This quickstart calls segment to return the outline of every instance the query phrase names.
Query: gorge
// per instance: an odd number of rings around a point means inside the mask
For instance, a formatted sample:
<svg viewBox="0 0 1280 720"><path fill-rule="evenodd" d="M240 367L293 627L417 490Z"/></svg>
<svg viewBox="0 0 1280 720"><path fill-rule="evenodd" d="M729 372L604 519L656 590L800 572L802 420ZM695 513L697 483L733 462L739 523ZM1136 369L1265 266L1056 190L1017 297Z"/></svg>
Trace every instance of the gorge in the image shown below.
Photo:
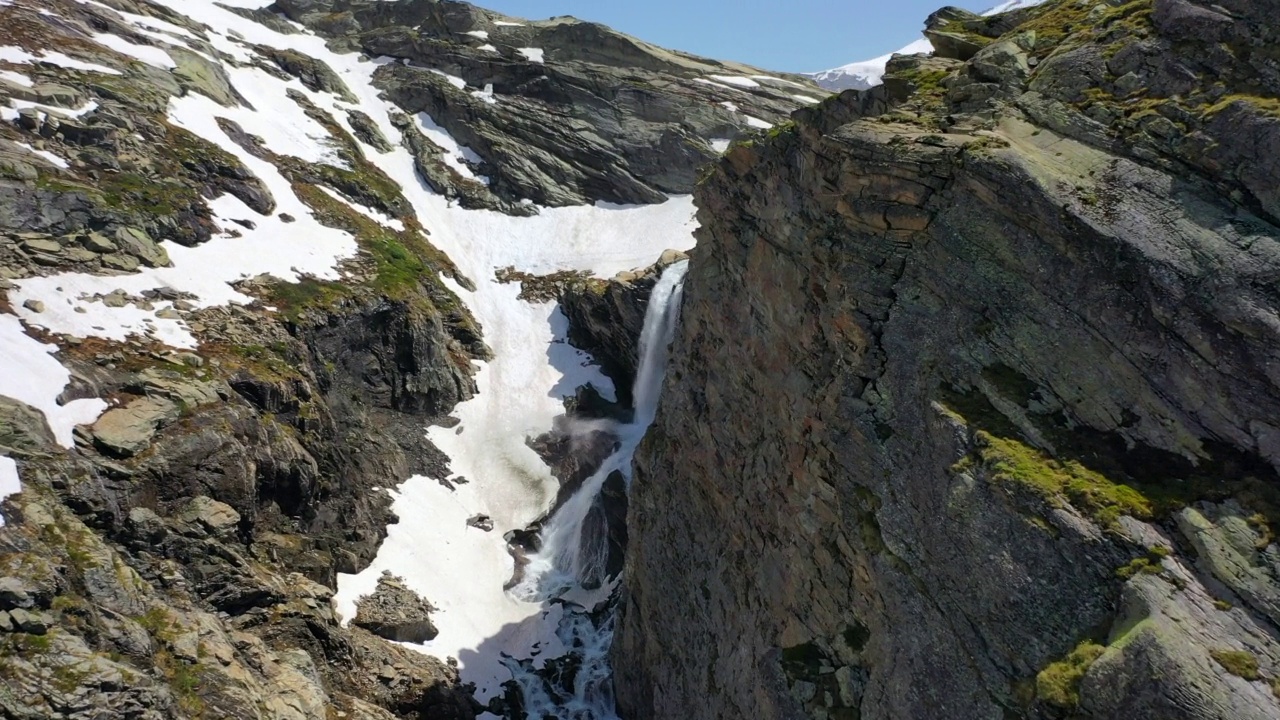
<svg viewBox="0 0 1280 720"><path fill-rule="evenodd" d="M945 7L924 21L930 53L887 58L880 86L829 94L805 78L663 49L587 21L514 19L463 2L431 0L0 0L0 718L651 719L667 718L1248 720L1280 717L1280 429L1280 293L1280 26L1277 0L1065 0L1008 4L985 16Z"/></svg>

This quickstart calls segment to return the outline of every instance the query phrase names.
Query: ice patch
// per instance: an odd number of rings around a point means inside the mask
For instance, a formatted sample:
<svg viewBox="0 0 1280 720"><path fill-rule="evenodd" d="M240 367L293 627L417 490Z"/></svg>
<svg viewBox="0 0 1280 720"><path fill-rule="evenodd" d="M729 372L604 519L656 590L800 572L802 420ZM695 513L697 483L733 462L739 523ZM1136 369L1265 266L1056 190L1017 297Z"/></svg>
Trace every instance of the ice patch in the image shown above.
<svg viewBox="0 0 1280 720"><path fill-rule="evenodd" d="M0 456L0 502L9 496L21 493L21 486L15 460L6 456ZM0 528L5 525L4 515L0 513ZM0 0L0 7L8 4L7 0Z"/></svg>
<svg viewBox="0 0 1280 720"><path fill-rule="evenodd" d="M0 374L0 395L22 402L42 412L58 443L68 448L73 446L73 430L76 425L92 423L108 406L102 399L77 399L62 405L57 401L71 379L70 373L53 355L58 349L56 345L42 343L27 335L18 318L7 314L0 314L0 366L6 370Z"/></svg>
<svg viewBox="0 0 1280 720"><path fill-rule="evenodd" d="M544 50L541 48L526 47L524 48L518 48L517 51L529 61L537 63L544 63Z"/></svg>

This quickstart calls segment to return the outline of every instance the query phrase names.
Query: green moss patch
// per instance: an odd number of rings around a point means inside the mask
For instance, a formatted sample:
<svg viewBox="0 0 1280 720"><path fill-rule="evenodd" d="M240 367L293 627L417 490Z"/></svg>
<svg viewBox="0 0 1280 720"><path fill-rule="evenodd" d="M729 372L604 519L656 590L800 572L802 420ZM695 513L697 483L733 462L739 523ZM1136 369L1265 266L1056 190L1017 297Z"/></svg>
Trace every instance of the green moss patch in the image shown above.
<svg viewBox="0 0 1280 720"><path fill-rule="evenodd" d="M1080 683L1091 665L1105 652L1105 647L1088 640L1082 642L1062 660L1050 664L1037 674L1035 682L1036 696L1039 701L1060 708L1071 710L1078 706Z"/></svg>
<svg viewBox="0 0 1280 720"><path fill-rule="evenodd" d="M1104 527L1113 527L1122 514L1141 519L1150 519L1153 515L1152 503L1141 492L1127 485L1115 482L1073 460L1059 461L1017 440L996 436L981 430L977 435L977 456L994 481L1014 483L1031 490L1055 506L1069 503Z"/></svg>
<svg viewBox="0 0 1280 720"><path fill-rule="evenodd" d="M1216 649L1209 652L1211 657L1228 672L1244 679L1252 681L1260 679L1261 675L1257 658L1251 652L1226 649Z"/></svg>

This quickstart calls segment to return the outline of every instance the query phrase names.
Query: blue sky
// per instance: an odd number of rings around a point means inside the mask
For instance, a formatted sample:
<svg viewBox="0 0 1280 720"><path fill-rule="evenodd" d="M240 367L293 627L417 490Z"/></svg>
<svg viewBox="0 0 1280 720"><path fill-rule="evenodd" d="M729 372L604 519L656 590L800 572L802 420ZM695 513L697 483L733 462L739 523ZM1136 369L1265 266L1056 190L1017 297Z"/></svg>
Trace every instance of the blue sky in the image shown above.
<svg viewBox="0 0 1280 720"><path fill-rule="evenodd" d="M598 22L656 44L719 59L737 60L776 71L814 71L874 57L897 49L917 38L926 16L948 3L981 12L1000 0L814 0L604 0L470 0L478 5L511 15L537 20L563 14Z"/></svg>

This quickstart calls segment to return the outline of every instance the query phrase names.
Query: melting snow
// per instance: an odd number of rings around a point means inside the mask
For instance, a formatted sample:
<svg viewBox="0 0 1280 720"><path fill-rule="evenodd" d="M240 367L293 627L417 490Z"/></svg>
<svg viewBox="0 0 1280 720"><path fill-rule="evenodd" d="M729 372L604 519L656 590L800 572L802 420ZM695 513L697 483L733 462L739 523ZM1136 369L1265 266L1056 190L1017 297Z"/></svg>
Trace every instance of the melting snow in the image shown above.
<svg viewBox="0 0 1280 720"><path fill-rule="evenodd" d="M540 48L524 47L526 48L518 48L517 51L527 59L532 62L540 63L544 63L544 50Z"/></svg>
<svg viewBox="0 0 1280 720"><path fill-rule="evenodd" d="M562 398L587 381L611 396L614 387L587 356L565 343L567 320L554 304L519 301L519 286L497 283L493 272L509 265L534 274L581 268L603 276L652 263L665 248L691 248L696 224L691 198L679 197L660 205L631 207L605 205L544 209L530 219L459 208L425 188L386 113L394 109L370 82L377 63L331 52L322 39L308 33L282 35L206 0L157 0L196 21L254 43L294 49L327 62L346 82L395 148L384 155L366 147L366 155L400 185L436 245L478 286L473 293L446 279L481 324L496 357L477 371L478 396L454 409L461 423L456 429L428 428L427 437L451 458L454 472L470 480L452 492L427 477L410 477L393 492L398 517L370 567L358 575L340 575L335 605L345 619L353 616L356 599L372 590L383 569L390 569L441 609L432 617L441 634L416 649L441 657L457 657L464 681L476 682L482 703L510 676L500 655L553 657L562 650L554 632L560 608L519 601L502 590L513 568L502 534L525 525L544 511L559 486L537 454L524 444L525 435L545 432L562 409ZM76 274L19 280L9 299L27 321L63 333L119 338L142 332L179 347L192 347L194 339L180 321L162 319L133 305L112 309L82 296L122 289L131 294L163 286L194 293L200 306L248 301L227 282L265 271L290 280L304 273L336 279L335 263L357 250L350 235L317 224L275 167L241 150L216 126L215 117L231 118L275 151L316 162L329 156L324 134L283 93L293 87L323 108L341 109L336 98L249 68L227 68L233 84L258 109L224 108L196 93L173 101L169 118L241 159L271 189L281 211L298 218L294 224L258 215L229 195L208 203L223 228L233 219L252 219L257 225L237 239L225 233L194 249L164 242L174 266L109 278ZM41 407L68 442L74 423L91 421L106 405L100 400L79 400L62 407L53 402L70 376L44 346L24 334L16 317L0 315L0 353L11 353L2 366L40 369L0 378L0 391ZM461 160L479 158L423 114L417 123L463 173ZM242 45L210 31L209 43L243 61L251 56ZM496 527L489 534L465 525L465 519L480 512L493 518ZM38 315L20 307L27 297L43 300L46 310ZM541 49L524 47L522 54L531 61L542 61ZM36 391L30 378L41 373L49 380ZM233 5L258 7L263 0L232 0Z"/></svg>
<svg viewBox="0 0 1280 720"><path fill-rule="evenodd" d="M471 149L458 143L445 129L440 126L426 113L418 113L416 117L418 125L423 132L427 139L444 151L444 161L464 177L488 184L488 178L477 175L466 162L479 164L483 159Z"/></svg>
<svg viewBox="0 0 1280 720"><path fill-rule="evenodd" d="M474 30L472 31L467 31L465 34L484 40L489 39L489 32L482 30Z"/></svg>

